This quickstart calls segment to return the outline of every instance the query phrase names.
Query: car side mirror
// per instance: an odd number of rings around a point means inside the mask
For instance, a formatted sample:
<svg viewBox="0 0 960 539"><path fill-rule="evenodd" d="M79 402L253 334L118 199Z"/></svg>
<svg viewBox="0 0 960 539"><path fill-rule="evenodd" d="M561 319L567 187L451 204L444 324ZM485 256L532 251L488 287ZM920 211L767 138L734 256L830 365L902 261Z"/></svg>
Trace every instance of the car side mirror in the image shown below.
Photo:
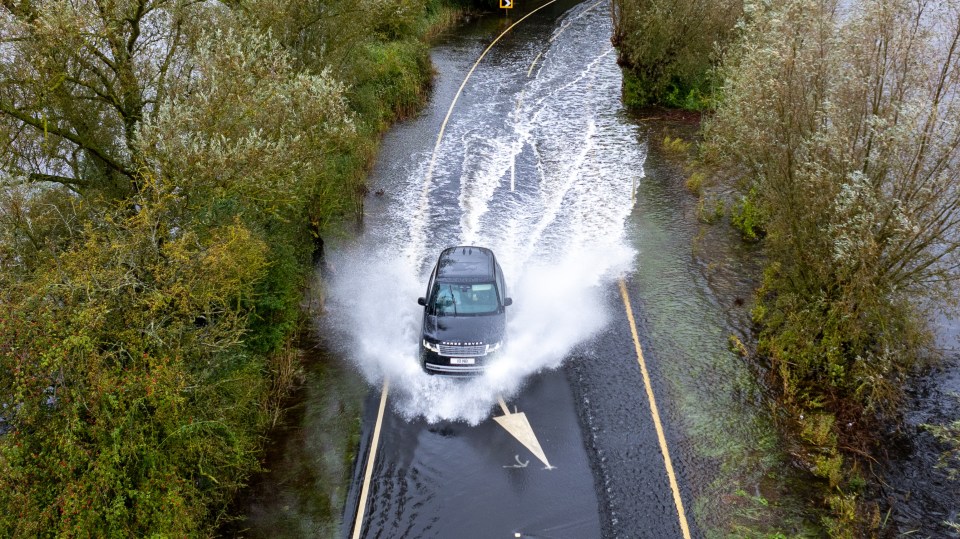
<svg viewBox="0 0 960 539"><path fill-rule="evenodd" d="M512 306L513 302L512 298L511 298L507 297L509 298L505 298L503 303L504 307Z"/></svg>
<svg viewBox="0 0 960 539"><path fill-rule="evenodd" d="M426 306L426 298L424 297L420 297L417 299L417 303L422 306Z"/></svg>

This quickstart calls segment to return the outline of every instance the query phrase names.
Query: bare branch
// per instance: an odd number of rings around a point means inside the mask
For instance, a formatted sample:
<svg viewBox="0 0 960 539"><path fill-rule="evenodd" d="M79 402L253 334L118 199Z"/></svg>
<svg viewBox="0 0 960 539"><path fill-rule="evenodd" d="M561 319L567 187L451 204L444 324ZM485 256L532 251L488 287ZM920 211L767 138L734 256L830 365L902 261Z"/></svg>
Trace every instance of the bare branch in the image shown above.
<svg viewBox="0 0 960 539"><path fill-rule="evenodd" d="M30 182L40 183L41 182L50 182L68 186L85 187L89 185L89 182L75 178L41 173L30 173L27 177Z"/></svg>
<svg viewBox="0 0 960 539"><path fill-rule="evenodd" d="M121 174L133 180L135 175L109 156L99 148L86 142L80 137L73 133L48 124L43 121L21 111L5 101L0 100L0 113L3 113L39 130L50 133L65 139L88 151L100 159L112 169Z"/></svg>

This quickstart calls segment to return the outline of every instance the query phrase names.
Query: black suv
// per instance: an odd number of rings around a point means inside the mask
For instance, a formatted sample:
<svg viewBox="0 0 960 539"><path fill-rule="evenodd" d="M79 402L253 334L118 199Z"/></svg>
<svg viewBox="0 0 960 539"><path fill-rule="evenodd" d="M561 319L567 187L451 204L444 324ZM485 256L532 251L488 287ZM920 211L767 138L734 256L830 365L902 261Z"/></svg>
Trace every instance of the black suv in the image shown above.
<svg viewBox="0 0 960 539"><path fill-rule="evenodd" d="M503 273L492 251L482 247L468 246L446 248L441 254L429 280L426 297L418 298L418 303L424 307L420 353L421 365L426 372L455 375L477 374L482 372L490 356L502 347L505 334L505 308L513 303L506 295Z"/></svg>

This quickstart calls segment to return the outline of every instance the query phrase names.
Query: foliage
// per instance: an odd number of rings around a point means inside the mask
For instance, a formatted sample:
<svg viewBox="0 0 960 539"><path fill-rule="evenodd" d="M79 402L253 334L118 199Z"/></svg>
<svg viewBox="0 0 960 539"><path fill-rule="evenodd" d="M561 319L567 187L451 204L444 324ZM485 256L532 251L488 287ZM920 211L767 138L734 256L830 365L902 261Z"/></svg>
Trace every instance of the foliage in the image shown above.
<svg viewBox="0 0 960 539"><path fill-rule="evenodd" d="M692 145L692 143L684 141L682 138L678 137L673 138L666 134L661 146L664 152L670 154L684 154L688 153Z"/></svg>
<svg viewBox="0 0 960 539"><path fill-rule="evenodd" d="M835 488L848 488L854 483L838 476L839 446L867 452L877 422L895 419L907 374L935 354L925 323L928 307L952 299L960 262L960 127L955 120L960 112L960 5L955 1L866 0L853 4L827 0L778 0L747 3L739 41L724 58L722 100L705 131L710 148L706 153L739 168L752 181L730 186L746 194L733 216L740 229L766 231L765 246L770 261L753 315L760 328L759 353L769 360L782 385L781 399L793 417L829 413L834 440L807 424L800 437L823 439L827 447L808 456L808 463ZM831 533L841 536L855 535L855 493L829 495Z"/></svg>
<svg viewBox="0 0 960 539"><path fill-rule="evenodd" d="M385 128L393 119L409 117L425 102L431 72L426 46L420 42L409 40L369 45L359 54L357 69L365 73L362 82L352 88L349 96L351 104L359 114L370 122L368 129L377 132ZM393 107L385 108L383 103L390 103Z"/></svg>
<svg viewBox="0 0 960 539"><path fill-rule="evenodd" d="M258 465L262 437L289 382L289 341L297 326L301 287L317 233L330 233L358 212L361 178L381 130L394 118L409 113L423 100L430 73L426 48L418 39L441 3L418 4L403 0L354 4L303 2L192 2L184 0L123 0L107 3L53 1L41 3L5 2L0 10L0 32L6 48L0 63L0 131L5 149L0 166L0 474L0 536L189 536L209 534L224 517L225 504Z"/></svg>
<svg viewBox="0 0 960 539"><path fill-rule="evenodd" d="M704 223L709 224L713 223L722 218L725 212L725 205L722 197L710 195L712 196L701 196L696 207L696 213L698 220Z"/></svg>
<svg viewBox="0 0 960 539"><path fill-rule="evenodd" d="M764 219L759 205L755 202L757 195L755 190L752 190L748 193L740 197L739 201L734 203L731 215L731 223L741 234L743 238L751 241L755 241L763 237L765 233L763 227Z"/></svg>
<svg viewBox="0 0 960 539"><path fill-rule="evenodd" d="M5 2L0 21L0 34L5 45L3 59L0 63L0 136L5 150L0 164L7 173L22 180L61 183L78 191L97 190L114 197L129 196L138 187L138 160L135 146L136 130L141 119L172 93L183 80L190 80L189 47L203 20L209 20L213 10L204 4L182 0L124 1L102 4L56 0L47 3Z"/></svg>
<svg viewBox="0 0 960 539"><path fill-rule="evenodd" d="M933 435L936 439L947 447L947 450L942 453L938 467L945 469L951 479L955 480L960 478L960 419L953 422L941 425L930 425L926 424L922 426Z"/></svg>
<svg viewBox="0 0 960 539"><path fill-rule="evenodd" d="M347 108L342 85L325 72L315 75L295 71L286 52L266 35L221 26L219 30L202 35L195 46L193 80L144 118L137 131L136 147L143 163L166 184L179 186L181 201L189 213L201 219L216 221L223 218L222 211L249 213L249 219L263 223L301 218L303 201L328 184L335 184L337 179L325 176L325 157L353 134L353 120ZM335 206L346 197L333 191L322 213L333 216L346 214L347 208Z"/></svg>
<svg viewBox="0 0 960 539"><path fill-rule="evenodd" d="M706 180L706 174L698 171L691 174L684 184L687 190L696 195L702 194L703 187Z"/></svg>
<svg viewBox="0 0 960 539"><path fill-rule="evenodd" d="M661 105L692 110L706 110L714 107L716 82L713 69L720 59L720 54L733 38L735 25L742 9L743 0L615 0L611 6L614 25L612 41L618 49L618 62L624 69L624 103L629 107Z"/></svg>
<svg viewBox="0 0 960 539"><path fill-rule="evenodd" d="M917 4L895 0L870 0L860 9L842 16L830 1L792 0L750 6L751 22L745 26L743 41L727 59L725 98L707 132L723 155L751 170L755 179L749 187L768 235L766 247L779 270L768 275L764 291L767 302L763 350L779 364L785 363L803 386L837 390L878 412L895 404L902 375L923 350L924 338L916 311L918 296L941 297L955 279L960 243L954 233L960 214L960 128L950 120L960 108L958 51L929 31L930 25L951 23L949 37L960 38L955 2L941 9L945 19L934 19ZM885 55L876 55L876 42L884 43Z"/></svg>
<svg viewBox="0 0 960 539"><path fill-rule="evenodd" d="M142 209L132 215L123 208L87 210L88 222L71 230L71 243L60 256L39 263L28 279L5 279L0 305L0 387L9 411L4 418L12 429L0 443L0 505L6 508L0 521L4 535L31 536L52 531L69 535L145 535L160 530L175 534L188 533L206 520L205 506L222 504L244 477L237 471L255 469L264 390L263 359L245 353L242 339L255 297L256 284L266 274L268 246L237 220L212 228L203 238L194 233L174 234L166 219L173 197L152 192L154 200L137 199Z"/></svg>

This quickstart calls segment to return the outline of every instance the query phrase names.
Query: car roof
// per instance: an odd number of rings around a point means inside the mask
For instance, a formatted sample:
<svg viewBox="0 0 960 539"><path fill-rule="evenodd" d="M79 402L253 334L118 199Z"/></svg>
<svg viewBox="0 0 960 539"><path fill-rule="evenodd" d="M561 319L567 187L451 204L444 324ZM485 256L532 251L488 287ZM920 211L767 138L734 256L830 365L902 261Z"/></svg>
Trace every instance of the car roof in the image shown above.
<svg viewBox="0 0 960 539"><path fill-rule="evenodd" d="M445 282L489 282L495 280L495 258L493 252L486 248L474 246L458 246L445 249L440 255L437 265L437 280Z"/></svg>

